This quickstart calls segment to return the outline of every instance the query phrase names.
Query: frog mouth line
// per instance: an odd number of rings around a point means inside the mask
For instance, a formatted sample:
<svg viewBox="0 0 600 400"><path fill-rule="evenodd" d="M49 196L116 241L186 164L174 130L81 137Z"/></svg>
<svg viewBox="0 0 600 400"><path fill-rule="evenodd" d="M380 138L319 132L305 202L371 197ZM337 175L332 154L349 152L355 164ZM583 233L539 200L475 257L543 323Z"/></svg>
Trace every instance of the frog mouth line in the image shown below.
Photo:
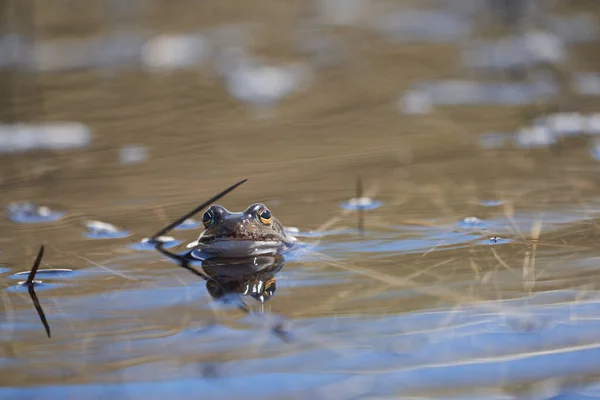
<svg viewBox="0 0 600 400"><path fill-rule="evenodd" d="M245 242L268 243L280 243L284 242L280 238L267 236L267 237L260 238L258 239L246 237L228 236L205 236L197 240L198 245L213 245L220 242Z"/></svg>

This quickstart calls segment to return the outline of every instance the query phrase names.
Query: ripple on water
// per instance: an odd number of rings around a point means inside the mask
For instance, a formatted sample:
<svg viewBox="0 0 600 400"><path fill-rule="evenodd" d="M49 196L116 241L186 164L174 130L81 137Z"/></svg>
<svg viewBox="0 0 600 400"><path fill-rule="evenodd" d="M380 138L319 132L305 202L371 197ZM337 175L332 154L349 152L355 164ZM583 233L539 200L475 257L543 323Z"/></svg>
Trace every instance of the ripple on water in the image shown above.
<svg viewBox="0 0 600 400"><path fill-rule="evenodd" d="M83 236L90 239L108 239L123 238L129 236L130 232L123 230L112 224L99 221L89 221L85 223L88 232L83 233Z"/></svg>
<svg viewBox="0 0 600 400"><path fill-rule="evenodd" d="M174 247L182 243L181 241L169 236L161 236L156 240L152 240L149 238L145 238L140 241L129 246L132 249L140 251L148 251L155 250L157 242L162 242L164 248L166 249Z"/></svg>
<svg viewBox="0 0 600 400"><path fill-rule="evenodd" d="M397 235L391 234L381 235L377 236L372 234L361 239L360 242L355 241L335 242L322 242L318 244L317 250L324 253L333 254L372 253L374 257L383 257L387 256L391 253L418 253L435 248L444 248L465 246L481 238L481 235L474 232L456 232L448 227L434 227L436 228L425 229L416 237L405 237L398 239Z"/></svg>
<svg viewBox="0 0 600 400"><path fill-rule="evenodd" d="M345 202L343 202L340 206L347 210L360 210L358 209L367 210L371 210L380 207L383 203L380 201L375 200L368 197L361 197L359 198L353 198Z"/></svg>
<svg viewBox="0 0 600 400"><path fill-rule="evenodd" d="M201 222L191 218L188 218L179 225L173 229L178 230L186 230L195 229L201 226L202 224Z"/></svg>
<svg viewBox="0 0 600 400"><path fill-rule="evenodd" d="M476 229L487 228L487 223L480 219L476 217L470 216L472 217L467 217L460 221L458 225L462 228L467 229Z"/></svg>
<svg viewBox="0 0 600 400"><path fill-rule="evenodd" d="M36 276L60 277L64 276L69 275L75 271L71 269L62 269L58 268L56 269L40 269L36 272ZM20 277L29 275L30 271L23 271L14 274L13 277Z"/></svg>
<svg viewBox="0 0 600 400"><path fill-rule="evenodd" d="M54 222L61 219L67 212L51 210L48 206L42 206L29 202L13 202L6 208L6 215L11 221L19 223L37 223Z"/></svg>
<svg viewBox="0 0 600 400"><path fill-rule="evenodd" d="M504 204L506 202L503 200L494 200L491 199L487 200L482 200L478 203L481 205L487 207L496 207Z"/></svg>
<svg viewBox="0 0 600 400"><path fill-rule="evenodd" d="M73 276L75 271L68 269L39 269L36 274L36 278L34 282L36 283L36 290L38 286L44 289L54 287L60 286L59 284L51 283L46 282L45 279L49 279L71 277ZM30 271L22 271L9 276L12 279L21 279L25 278L29 275ZM18 282L19 287L25 287L25 280Z"/></svg>
<svg viewBox="0 0 600 400"><path fill-rule="evenodd" d="M34 285L36 292L40 291L59 288L64 286L63 284L54 282L50 283L45 281L36 279L34 281ZM25 283L25 281L19 281L16 285L7 287L6 290L7 292L18 293L23 293L28 291L28 287Z"/></svg>

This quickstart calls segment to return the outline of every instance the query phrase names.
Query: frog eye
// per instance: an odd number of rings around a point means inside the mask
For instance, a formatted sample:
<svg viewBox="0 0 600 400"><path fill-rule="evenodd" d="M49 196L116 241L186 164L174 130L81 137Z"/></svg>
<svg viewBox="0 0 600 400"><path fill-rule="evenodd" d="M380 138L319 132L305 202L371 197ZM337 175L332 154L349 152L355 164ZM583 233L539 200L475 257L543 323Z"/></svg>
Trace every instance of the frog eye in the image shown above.
<svg viewBox="0 0 600 400"><path fill-rule="evenodd" d="M266 209L262 209L259 214L259 221L266 225L270 224L272 221L272 216L271 212L268 209L264 208Z"/></svg>
<svg viewBox="0 0 600 400"><path fill-rule="evenodd" d="M206 227L207 227L213 223L214 223L214 218L215 216L213 210L209 209L203 215L202 220L205 226Z"/></svg>

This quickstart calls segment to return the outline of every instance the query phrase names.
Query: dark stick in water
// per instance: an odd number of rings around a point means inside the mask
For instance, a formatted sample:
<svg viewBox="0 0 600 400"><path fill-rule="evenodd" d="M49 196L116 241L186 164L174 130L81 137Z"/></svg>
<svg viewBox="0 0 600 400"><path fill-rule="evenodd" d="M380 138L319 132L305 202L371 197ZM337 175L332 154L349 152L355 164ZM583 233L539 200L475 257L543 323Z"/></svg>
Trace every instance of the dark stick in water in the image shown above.
<svg viewBox="0 0 600 400"><path fill-rule="evenodd" d="M200 277L205 280L205 281L209 279L206 275L199 271L189 265L189 261L183 256L173 253L172 253L164 248L162 242L159 242L156 247L157 250L164 255L178 262L179 266L187 270L195 275Z"/></svg>
<svg viewBox="0 0 600 400"><path fill-rule="evenodd" d="M245 180L240 181L221 192L183 216L174 221L170 224L163 228L153 235L151 236L150 240L155 240L159 237L183 222L184 221L194 215L208 206L212 203L218 200L242 184L248 180L244 179Z"/></svg>
<svg viewBox="0 0 600 400"><path fill-rule="evenodd" d="M25 284L30 285L34 284L34 279L42 259L44 252L44 247L45 246L41 245L37 256L30 272L26 281L25 280Z"/></svg>
<svg viewBox="0 0 600 400"><path fill-rule="evenodd" d="M356 181L356 196L358 208L357 212L358 218L358 229L361 236L365 235L364 234L364 211L363 207L360 203L360 199L361 199L363 195L363 191L362 180L359 174Z"/></svg>
<svg viewBox="0 0 600 400"><path fill-rule="evenodd" d="M48 338L52 337L51 336L50 328L38 298L35 292L34 286L35 284L34 280L40 264L44 251L44 247L42 244L39 251L30 273L27 279L24 284L28 286L28 292L30 296L42 323L46 331Z"/></svg>

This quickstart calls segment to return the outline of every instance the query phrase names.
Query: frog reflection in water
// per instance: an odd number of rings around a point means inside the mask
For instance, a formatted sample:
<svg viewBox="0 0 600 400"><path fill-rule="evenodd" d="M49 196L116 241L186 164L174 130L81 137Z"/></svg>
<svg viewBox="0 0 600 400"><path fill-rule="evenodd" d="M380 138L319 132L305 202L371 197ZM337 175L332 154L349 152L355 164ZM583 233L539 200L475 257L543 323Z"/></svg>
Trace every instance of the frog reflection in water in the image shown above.
<svg viewBox="0 0 600 400"><path fill-rule="evenodd" d="M196 247L189 254L195 258L205 258L201 255L231 257L241 257L281 253L293 248L297 239L286 234L282 225L271 213L269 209L262 203L257 203L250 206L243 212L235 213L230 212L220 205L212 205L203 215L202 219L205 229L192 245Z"/></svg>
<svg viewBox="0 0 600 400"><path fill-rule="evenodd" d="M249 296L262 303L267 301L274 296L276 289L276 283L275 274L284 266L284 258L279 254L242 258L216 258L204 260L202 266L204 272L207 276L206 288L211 296L216 299L221 299L228 295L232 295Z"/></svg>

